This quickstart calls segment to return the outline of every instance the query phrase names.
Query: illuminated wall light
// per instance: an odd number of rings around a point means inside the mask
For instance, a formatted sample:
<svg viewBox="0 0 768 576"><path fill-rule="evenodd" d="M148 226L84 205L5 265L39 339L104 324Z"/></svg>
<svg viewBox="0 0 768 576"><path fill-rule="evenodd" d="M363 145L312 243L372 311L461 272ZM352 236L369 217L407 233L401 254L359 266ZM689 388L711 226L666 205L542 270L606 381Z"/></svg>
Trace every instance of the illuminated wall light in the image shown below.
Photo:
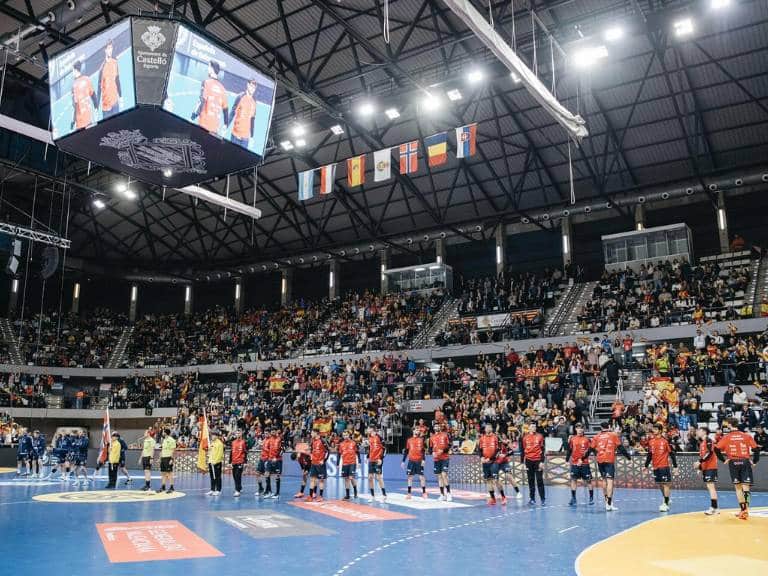
<svg viewBox="0 0 768 576"><path fill-rule="evenodd" d="M329 288L333 288L334 286L334 273L335 272L331 271L329 273Z"/></svg>
<svg viewBox="0 0 768 576"><path fill-rule="evenodd" d="M605 30L604 37L607 42L616 42L621 39L624 35L624 31L621 27L617 26L613 26Z"/></svg>
<svg viewBox="0 0 768 576"><path fill-rule="evenodd" d="M187 285L185 288L185 303L189 303L191 299L191 286Z"/></svg>
<svg viewBox="0 0 768 576"><path fill-rule="evenodd" d="M79 299L80 295L80 283L75 283L74 288L74 299Z"/></svg>
<svg viewBox="0 0 768 576"><path fill-rule="evenodd" d="M718 224L719 230L724 231L725 231L727 226L726 219L726 214L724 209L722 208L718 208Z"/></svg>
<svg viewBox="0 0 768 576"><path fill-rule="evenodd" d="M580 68L586 68L592 66L595 62L608 56L608 52L606 47L601 45L602 46L584 48L576 52L573 57L573 63Z"/></svg>
<svg viewBox="0 0 768 576"><path fill-rule="evenodd" d="M516 84L521 82L521 79L517 73L513 72L511 72L510 75L514 83L516 83Z"/></svg>
<svg viewBox="0 0 768 576"><path fill-rule="evenodd" d="M569 244L569 238L567 234L563 234L562 237L563 254L567 255L569 252L570 247Z"/></svg>
<svg viewBox="0 0 768 576"><path fill-rule="evenodd" d="M418 272L424 271L427 270L423 267L418 267L413 269L415 270L413 271Z"/></svg>
<svg viewBox="0 0 768 576"><path fill-rule="evenodd" d="M460 91L457 89L453 89L446 92L447 97L451 101L457 101L462 99L462 95Z"/></svg>
<svg viewBox="0 0 768 576"><path fill-rule="evenodd" d="M240 299L241 293L241 285L239 282L235 284L235 299L236 301Z"/></svg>
<svg viewBox="0 0 768 576"><path fill-rule="evenodd" d="M685 18L674 22L673 27L676 36L680 37L689 35L693 33L694 29L693 20L690 18Z"/></svg>
<svg viewBox="0 0 768 576"><path fill-rule="evenodd" d="M430 268L428 269L432 270L436 270L441 268L441 266L439 265L432 265L428 267Z"/></svg>
<svg viewBox="0 0 768 576"><path fill-rule="evenodd" d="M439 264L442 264L442 256L438 255L436 258L436 262Z"/></svg>
<svg viewBox="0 0 768 576"><path fill-rule="evenodd" d="M496 264L500 265L501 263L502 265L502 248L499 244L496 247Z"/></svg>
<svg viewBox="0 0 768 576"><path fill-rule="evenodd" d="M288 151L293 150L294 146L292 142L288 140L287 140L280 142L280 146L284 149L282 150Z"/></svg>
<svg viewBox="0 0 768 576"><path fill-rule="evenodd" d="M395 108L390 108L385 111L385 114L389 120L394 120L400 117L400 115L399 111Z"/></svg>
<svg viewBox="0 0 768 576"><path fill-rule="evenodd" d="M284 276L281 281L281 294L284 295L287 293L287 280Z"/></svg>
<svg viewBox="0 0 768 576"><path fill-rule="evenodd" d="M297 148L301 148L305 147L307 143L305 139L301 138L300 138L296 140L295 141L295 145Z"/></svg>
<svg viewBox="0 0 768 576"><path fill-rule="evenodd" d="M375 113L376 109L373 103L369 101L365 101L359 105L358 110L358 114L364 117L370 117Z"/></svg>
<svg viewBox="0 0 768 576"><path fill-rule="evenodd" d="M341 135L345 132L342 126L337 124L338 125L331 126L330 130L331 130L332 134L336 135L337 136Z"/></svg>
<svg viewBox="0 0 768 576"><path fill-rule="evenodd" d="M12 282L12 292L14 293L18 293L19 285L19 280L17 279L13 279Z"/></svg>
<svg viewBox="0 0 768 576"><path fill-rule="evenodd" d="M133 285L131 288L131 296L130 296L132 304L133 303L135 303L137 299L137 286Z"/></svg>
<svg viewBox="0 0 768 576"><path fill-rule="evenodd" d="M642 231L644 228L644 226L642 222L637 222L636 225L636 230L638 231Z"/></svg>

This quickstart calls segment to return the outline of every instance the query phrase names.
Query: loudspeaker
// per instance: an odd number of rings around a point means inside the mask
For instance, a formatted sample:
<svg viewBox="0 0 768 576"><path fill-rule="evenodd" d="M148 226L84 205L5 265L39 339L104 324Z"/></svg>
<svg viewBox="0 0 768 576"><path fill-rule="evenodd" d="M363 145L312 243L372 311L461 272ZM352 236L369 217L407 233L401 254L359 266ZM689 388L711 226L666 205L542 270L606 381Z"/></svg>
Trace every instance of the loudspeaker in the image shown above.
<svg viewBox="0 0 768 576"><path fill-rule="evenodd" d="M148 406L146 407L145 408L145 416L152 416L153 414L153 408L149 406Z"/></svg>
<svg viewBox="0 0 768 576"><path fill-rule="evenodd" d="M59 253L57 248L53 246L47 246L43 251L41 273L42 278L47 280L56 272L59 262Z"/></svg>
<svg viewBox="0 0 768 576"><path fill-rule="evenodd" d="M12 245L10 254L9 259L6 266L6 273L12 276L16 275L20 261L18 260L21 256L22 242L20 239L14 239Z"/></svg>

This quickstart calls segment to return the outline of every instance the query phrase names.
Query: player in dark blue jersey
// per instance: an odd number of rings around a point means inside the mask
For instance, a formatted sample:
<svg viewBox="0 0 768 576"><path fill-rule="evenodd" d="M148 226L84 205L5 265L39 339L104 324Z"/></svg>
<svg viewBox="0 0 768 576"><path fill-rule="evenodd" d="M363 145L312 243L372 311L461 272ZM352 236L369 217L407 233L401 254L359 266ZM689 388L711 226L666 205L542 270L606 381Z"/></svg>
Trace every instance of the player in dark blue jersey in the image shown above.
<svg viewBox="0 0 768 576"><path fill-rule="evenodd" d="M46 447L45 437L38 430L34 430L32 436L32 453L31 458L33 469L32 478L39 478L42 476L41 471L43 464L45 455Z"/></svg>
<svg viewBox="0 0 768 576"><path fill-rule="evenodd" d="M18 438L17 455L17 477L26 476L30 476L32 454L33 450L32 439L28 433L27 429L22 429ZM25 466L25 472L22 472L22 466Z"/></svg>
<svg viewBox="0 0 768 576"><path fill-rule="evenodd" d="M83 476L82 485L86 486L90 482L87 471L87 462L89 442L88 434L82 429L75 440L75 450L73 451L75 468L75 485L79 485L78 479L81 473Z"/></svg>
<svg viewBox="0 0 768 576"><path fill-rule="evenodd" d="M132 484L132 479L126 467L126 455L128 447L126 443L121 436L119 440L121 448L120 455L119 470L126 476L125 485Z"/></svg>

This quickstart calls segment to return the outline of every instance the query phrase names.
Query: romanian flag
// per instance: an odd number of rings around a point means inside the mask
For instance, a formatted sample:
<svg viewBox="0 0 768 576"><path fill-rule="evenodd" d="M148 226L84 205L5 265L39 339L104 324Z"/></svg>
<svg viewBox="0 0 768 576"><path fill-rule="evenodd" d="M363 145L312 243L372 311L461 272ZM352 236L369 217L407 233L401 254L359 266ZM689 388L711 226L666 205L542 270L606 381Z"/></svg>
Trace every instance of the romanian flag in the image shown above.
<svg viewBox="0 0 768 576"><path fill-rule="evenodd" d="M457 154L456 153L457 158L466 158L474 155L476 151L476 134L477 124L472 124L456 128Z"/></svg>
<svg viewBox="0 0 768 576"><path fill-rule="evenodd" d="M426 148L428 160L428 166L433 167L447 163L447 132L443 132L425 138L424 143Z"/></svg>
<svg viewBox="0 0 768 576"><path fill-rule="evenodd" d="M206 413L204 409L203 416L200 422L200 428L198 442L199 447L198 450L198 455L197 466L199 470L205 472L208 470L207 459L207 452L210 441L210 436L208 422Z"/></svg>
<svg viewBox="0 0 768 576"><path fill-rule="evenodd" d="M359 186L363 184L365 180L365 155L359 155L359 156L347 159L347 178L348 186L353 187Z"/></svg>
<svg viewBox="0 0 768 576"><path fill-rule="evenodd" d="M269 386L269 390L272 392L283 392L287 381L284 377L274 376L270 377L268 382Z"/></svg>
<svg viewBox="0 0 768 576"><path fill-rule="evenodd" d="M107 408L103 421L102 434L100 444L100 449L98 458L98 462L102 464L107 461L108 451L108 447L111 440L111 432L109 412Z"/></svg>

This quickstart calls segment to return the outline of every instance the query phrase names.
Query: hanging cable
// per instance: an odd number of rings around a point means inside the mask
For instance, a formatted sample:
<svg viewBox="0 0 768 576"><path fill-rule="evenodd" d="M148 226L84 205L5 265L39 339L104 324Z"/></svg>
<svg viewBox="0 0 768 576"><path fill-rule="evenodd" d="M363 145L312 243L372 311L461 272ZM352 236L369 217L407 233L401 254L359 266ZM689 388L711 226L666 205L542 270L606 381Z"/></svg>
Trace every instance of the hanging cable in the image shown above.
<svg viewBox="0 0 768 576"><path fill-rule="evenodd" d="M8 57L8 52L9 48L5 47L4 52L4 58L2 76L0 80L0 103L1 105L4 93L5 78L6 76Z"/></svg>
<svg viewBox="0 0 768 576"><path fill-rule="evenodd" d="M19 336L17 345L21 348L21 338L23 330L24 315L26 303L26 298L28 286L29 266L32 256L32 251L33 241L29 239L27 254L27 259L25 267L24 283L20 316ZM36 205L38 182L38 178L36 175L35 178L33 200L32 209L30 217L30 228L34 228L34 216Z"/></svg>
<svg viewBox="0 0 768 576"><path fill-rule="evenodd" d="M571 139L568 135L568 161L569 173L570 193L571 205L574 205L576 203L574 183L573 176L573 171L571 149Z"/></svg>
<svg viewBox="0 0 768 576"><path fill-rule="evenodd" d="M488 0L489 23L489 24L492 30L494 28L493 11L492 4L492 0Z"/></svg>
<svg viewBox="0 0 768 576"><path fill-rule="evenodd" d="M532 34L533 52L533 59L534 73L538 78L537 46L536 43L536 24L534 15L532 10L531 13Z"/></svg>
<svg viewBox="0 0 768 576"><path fill-rule="evenodd" d="M556 89L556 72L554 54L554 45L552 36L550 34L549 39L550 43L551 65L552 81L552 85L551 90L554 97L557 98Z"/></svg>
<svg viewBox="0 0 768 576"><path fill-rule="evenodd" d="M383 37L386 44L390 44L390 30L389 7L389 0L383 0Z"/></svg>
<svg viewBox="0 0 768 576"><path fill-rule="evenodd" d="M515 0L511 0L511 10L512 16L511 20L512 30L512 36L511 41L513 52L517 53L516 52L516 39L515 16Z"/></svg>
<svg viewBox="0 0 768 576"><path fill-rule="evenodd" d="M254 165L253 172L253 206L255 209L256 203L257 192L258 172L258 167ZM255 223L254 219L251 219L251 246L255 245L254 244L255 230Z"/></svg>
<svg viewBox="0 0 768 576"><path fill-rule="evenodd" d="M230 180L230 176L228 173L226 180L226 199L229 200ZM227 208L225 205L224 212L224 222L226 222L227 216Z"/></svg>

